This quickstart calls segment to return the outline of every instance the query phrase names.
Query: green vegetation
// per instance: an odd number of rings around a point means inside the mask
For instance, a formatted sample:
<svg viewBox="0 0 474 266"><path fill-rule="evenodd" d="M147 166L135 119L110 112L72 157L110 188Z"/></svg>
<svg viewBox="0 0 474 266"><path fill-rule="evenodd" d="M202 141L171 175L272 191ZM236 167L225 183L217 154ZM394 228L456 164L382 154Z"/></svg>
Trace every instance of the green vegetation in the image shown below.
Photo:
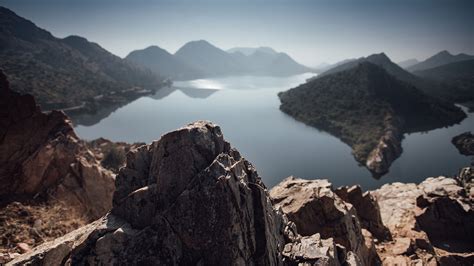
<svg viewBox="0 0 474 266"><path fill-rule="evenodd" d="M118 172L119 169L124 165L126 158L126 153L124 149L113 146L111 146L108 150L104 152L104 157L101 163L104 167L114 172Z"/></svg>
<svg viewBox="0 0 474 266"><path fill-rule="evenodd" d="M449 125L460 121L466 117L462 110L451 104L426 95L416 88L389 75L383 68L368 62L363 62L350 69L317 78L290 90L279 94L282 103L279 109L300 121L333 134L352 147L354 155L359 162L365 162L370 152L374 149L386 130L398 128L400 133L422 131Z"/></svg>
<svg viewBox="0 0 474 266"><path fill-rule="evenodd" d="M88 102L97 96L123 92L132 88L157 89L163 84L161 78L142 68L135 66L120 58L110 53L98 45L80 37L72 36L62 39L57 38L29 21L18 16L6 8L0 7L0 66L8 77L13 90L23 93L31 93L43 107L48 109L55 108L63 108L80 105L84 102Z"/></svg>

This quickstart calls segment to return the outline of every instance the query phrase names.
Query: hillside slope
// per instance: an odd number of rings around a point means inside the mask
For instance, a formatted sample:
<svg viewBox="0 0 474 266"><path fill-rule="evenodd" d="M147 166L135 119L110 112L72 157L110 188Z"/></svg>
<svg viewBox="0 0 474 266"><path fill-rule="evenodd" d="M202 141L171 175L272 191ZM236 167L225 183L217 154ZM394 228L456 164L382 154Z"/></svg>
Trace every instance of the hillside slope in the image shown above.
<svg viewBox="0 0 474 266"><path fill-rule="evenodd" d="M446 96L458 102L474 101L474 59L470 60L466 60L448 64L433 68L420 71L415 71L414 74L426 79L441 83L445 89L443 92Z"/></svg>
<svg viewBox="0 0 474 266"><path fill-rule="evenodd" d="M56 38L47 31L40 28L30 21L23 18L8 9L0 7L0 66L9 78L13 90L23 93L31 93L44 108L63 108L81 104L81 102L96 96L113 92L118 92L136 87L155 89L160 87L162 82L158 76L143 68L134 65L108 52L97 44L92 43L81 37L71 36L64 39Z"/></svg>
<svg viewBox="0 0 474 266"><path fill-rule="evenodd" d="M144 66L148 68L155 73L163 76L168 77L174 80L182 80L193 79L198 78L203 76L203 73L199 70L189 65L179 58L169 53L165 50L157 46L151 46L142 50L136 50L127 55L126 59L136 64Z"/></svg>
<svg viewBox="0 0 474 266"><path fill-rule="evenodd" d="M401 81L391 75L381 67L368 62L363 62L352 68L312 80L300 86L279 94L281 102L280 110L305 123L333 134L352 147L356 160L363 164L377 176L388 171L389 164L401 154L401 141L403 133L428 130L456 123L465 118L465 114L458 108L453 105L426 95L411 85Z"/></svg>

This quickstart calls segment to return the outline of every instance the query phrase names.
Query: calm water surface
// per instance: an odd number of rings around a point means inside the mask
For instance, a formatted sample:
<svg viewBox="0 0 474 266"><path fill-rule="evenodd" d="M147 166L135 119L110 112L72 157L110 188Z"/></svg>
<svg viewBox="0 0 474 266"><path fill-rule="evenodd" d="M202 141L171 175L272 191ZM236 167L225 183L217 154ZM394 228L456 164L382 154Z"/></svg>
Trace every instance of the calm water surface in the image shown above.
<svg viewBox="0 0 474 266"><path fill-rule="evenodd" d="M147 142L157 139L163 134L196 120L209 120L220 125L226 139L254 164L267 186L271 187L289 175L293 175L310 179L317 178L329 178L334 186L360 184L366 189L373 189L385 183L398 181L407 182L418 182L429 176L450 175L457 173L458 169L470 163L470 158L460 155L450 141L452 137L463 132L474 129L474 117L472 113L460 125L431 131L426 133L407 134L402 144L404 151L401 157L392 165L390 173L378 180L374 179L364 167L359 166L352 156L350 148L335 137L296 121L279 110L279 100L276 94L305 82L312 74L304 74L290 77L258 77L246 76L196 80L183 82L175 82L172 88L164 88L151 97L143 97L106 115L86 116L74 118L78 135L86 139L93 139L103 137L116 141L136 142L140 141Z"/></svg>

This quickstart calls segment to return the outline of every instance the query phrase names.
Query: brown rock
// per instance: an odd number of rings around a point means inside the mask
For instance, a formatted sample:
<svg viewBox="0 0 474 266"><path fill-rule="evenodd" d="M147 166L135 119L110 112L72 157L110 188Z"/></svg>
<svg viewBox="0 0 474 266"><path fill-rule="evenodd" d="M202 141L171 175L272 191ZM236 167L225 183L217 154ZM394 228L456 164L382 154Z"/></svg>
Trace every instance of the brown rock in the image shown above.
<svg viewBox="0 0 474 266"><path fill-rule="evenodd" d="M270 191L270 195L276 207L281 209L287 215L289 220L295 223L299 233L304 236L309 236L318 233L324 238L334 238L334 242L343 246L349 251L354 252L356 256L362 260L365 266L376 262L377 255L374 249L370 249L366 246L365 239L362 232L355 208L350 204L345 202L333 192L331 184L326 180L308 180L292 177L288 177Z"/></svg>
<svg viewBox="0 0 474 266"><path fill-rule="evenodd" d="M21 253L26 253L31 251L31 247L27 244L22 242L23 243L18 243L17 246Z"/></svg>
<svg viewBox="0 0 474 266"><path fill-rule="evenodd" d="M401 238L397 238L393 241L396 243L392 246L392 253L395 255L409 255L413 252L412 245L412 241L410 238L404 237L399 237Z"/></svg>
<svg viewBox="0 0 474 266"><path fill-rule="evenodd" d="M465 263L470 261L470 258L474 256L474 246L472 245L474 220L473 212L474 206L472 201L467 195L465 189L461 186L462 182L451 178L439 177L437 178L428 178L418 185L397 183L388 184L373 192L379 203L383 222L390 230L395 241L384 242L377 245L377 249L385 264L395 263L394 261L404 260L409 265L419 263L426 265L436 265L436 260L442 265L470 265Z"/></svg>
<svg viewBox="0 0 474 266"><path fill-rule="evenodd" d="M355 207L361 226L371 232L377 239L382 240L388 239L391 237L388 229L383 224L380 212L380 208L374 196L368 191L363 193L361 187L357 185L350 187L343 187L337 188L334 192L343 200L351 204Z"/></svg>
<svg viewBox="0 0 474 266"><path fill-rule="evenodd" d="M401 119L397 117L391 116L387 116L384 121L384 135L380 139L377 145L370 153L365 163L366 167L373 173L375 177L379 177L387 172L393 161L401 155L402 151L401 142L403 135L400 129L403 123Z"/></svg>
<svg viewBox="0 0 474 266"><path fill-rule="evenodd" d="M21 95L10 90L8 82L4 74L0 70L0 197L3 204L18 200L38 198L46 200L53 199L65 202L87 213L91 219L95 219L105 214L111 207L111 200L114 189L114 178L113 174L99 166L98 162L91 156L90 152L75 134L68 118L62 112L54 111L47 114L42 112L31 95Z"/></svg>
<svg viewBox="0 0 474 266"><path fill-rule="evenodd" d="M321 239L320 234L314 234L314 235L302 237L302 238L295 242L286 244L283 252L284 260L286 259L300 265L340 265L337 253L337 249L333 239ZM356 259L351 256L351 260L356 260Z"/></svg>

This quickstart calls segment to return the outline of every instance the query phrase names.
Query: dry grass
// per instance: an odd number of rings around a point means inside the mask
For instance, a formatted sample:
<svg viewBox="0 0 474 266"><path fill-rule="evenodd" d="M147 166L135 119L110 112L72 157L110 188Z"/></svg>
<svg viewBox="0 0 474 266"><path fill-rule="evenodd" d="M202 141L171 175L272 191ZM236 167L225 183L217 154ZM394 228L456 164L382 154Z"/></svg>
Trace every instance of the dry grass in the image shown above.
<svg viewBox="0 0 474 266"><path fill-rule="evenodd" d="M25 243L31 248L43 243L64 235L88 223L87 217L83 216L73 209L60 202L28 205L17 202L13 202L0 209L0 265L12 259L16 254L26 252L18 247L18 243Z"/></svg>

